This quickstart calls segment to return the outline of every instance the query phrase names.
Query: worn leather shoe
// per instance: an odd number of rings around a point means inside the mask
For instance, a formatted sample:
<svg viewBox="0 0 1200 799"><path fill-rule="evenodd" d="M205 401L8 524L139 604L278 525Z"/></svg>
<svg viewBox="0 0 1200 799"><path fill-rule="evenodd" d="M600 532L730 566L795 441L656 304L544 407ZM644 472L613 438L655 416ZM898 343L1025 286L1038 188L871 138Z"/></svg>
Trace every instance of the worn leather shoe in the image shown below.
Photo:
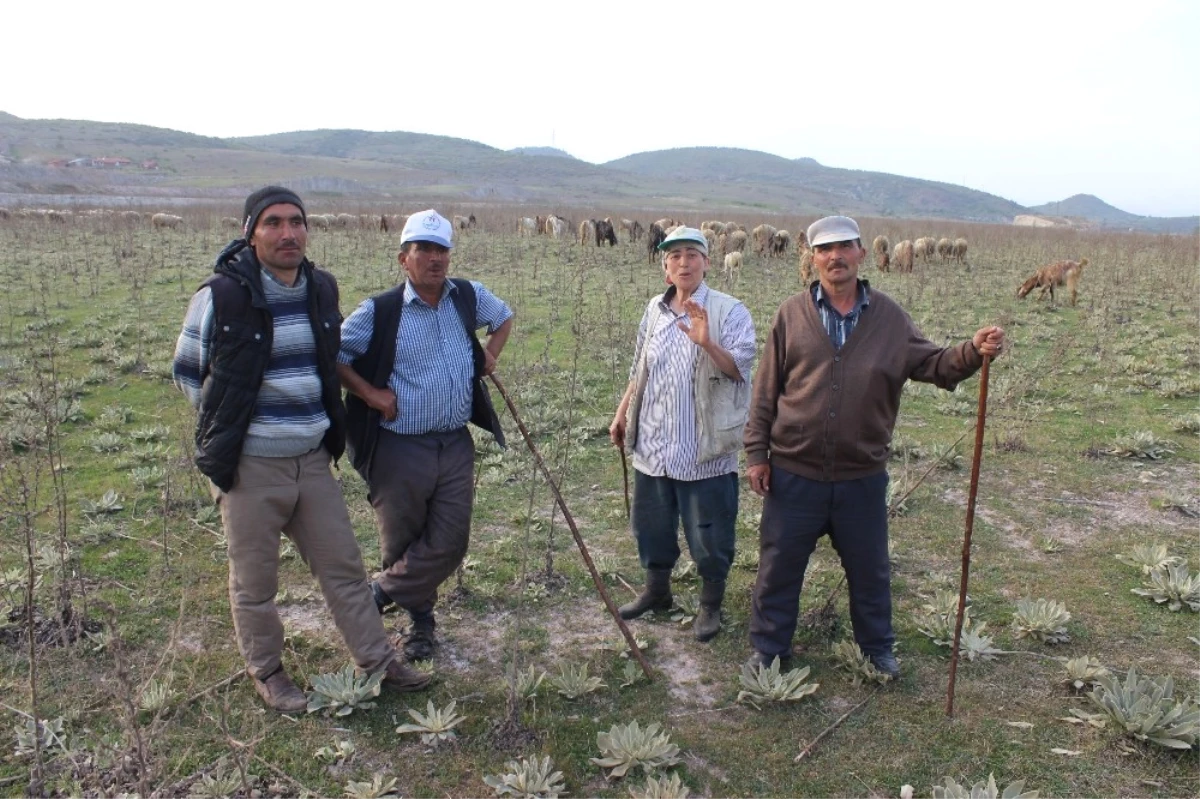
<svg viewBox="0 0 1200 799"><path fill-rule="evenodd" d="M877 671L885 675L891 680L897 680L900 676L900 670L897 659L891 652L886 653L874 654L868 656L870 661Z"/></svg>
<svg viewBox="0 0 1200 799"><path fill-rule="evenodd" d="M402 662L399 658L395 658L387 665L381 685L386 688L398 692L413 692L423 690L430 684L432 676L415 669Z"/></svg>
<svg viewBox="0 0 1200 799"><path fill-rule="evenodd" d="M307 710L308 701L305 695L284 671L281 667L264 680L254 678L253 682L256 690L267 706L280 713L298 713Z"/></svg>
<svg viewBox="0 0 1200 799"><path fill-rule="evenodd" d="M760 666L764 669L770 669L776 657L780 661L779 668L781 674L784 674L793 669L793 657L789 654L776 656L763 653L755 650L745 664L752 668Z"/></svg>

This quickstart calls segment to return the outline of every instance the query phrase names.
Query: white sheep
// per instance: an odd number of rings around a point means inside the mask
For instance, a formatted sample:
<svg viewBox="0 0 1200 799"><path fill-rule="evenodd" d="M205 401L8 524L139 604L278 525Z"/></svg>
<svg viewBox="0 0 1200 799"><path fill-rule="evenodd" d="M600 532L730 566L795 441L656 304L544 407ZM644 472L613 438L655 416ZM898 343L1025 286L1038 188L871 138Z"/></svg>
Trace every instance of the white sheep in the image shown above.
<svg viewBox="0 0 1200 799"><path fill-rule="evenodd" d="M584 221L579 224L578 231L579 245L585 245L590 244L595 245L596 241L596 226L594 221L589 219Z"/></svg>
<svg viewBox="0 0 1200 799"><path fill-rule="evenodd" d="M964 238L959 238L955 240L953 247L953 259L959 264L964 264L969 242Z"/></svg>
<svg viewBox="0 0 1200 799"><path fill-rule="evenodd" d="M936 243L936 251L943 263L947 262L953 255L954 243L950 238L942 237Z"/></svg>
<svg viewBox="0 0 1200 799"><path fill-rule="evenodd" d="M771 240L777 231L773 226L764 223L757 226L751 232L751 238L753 242L755 254L762 256L766 254L770 245Z"/></svg>
<svg viewBox="0 0 1200 799"><path fill-rule="evenodd" d="M151 218L152 227L156 229L175 229L181 226L184 220L179 216L160 212L154 214Z"/></svg>
<svg viewBox="0 0 1200 799"><path fill-rule="evenodd" d="M734 251L725 255L723 263L724 267L724 278L729 283L736 283L743 263L743 253Z"/></svg>
<svg viewBox="0 0 1200 799"><path fill-rule="evenodd" d="M810 284L814 277L813 268L813 255L811 250L807 248L799 249L799 275L802 285L806 287Z"/></svg>
<svg viewBox="0 0 1200 799"><path fill-rule="evenodd" d="M913 242L909 240L903 240L896 245L891 257L891 261L898 272L912 272L915 253L915 246Z"/></svg>

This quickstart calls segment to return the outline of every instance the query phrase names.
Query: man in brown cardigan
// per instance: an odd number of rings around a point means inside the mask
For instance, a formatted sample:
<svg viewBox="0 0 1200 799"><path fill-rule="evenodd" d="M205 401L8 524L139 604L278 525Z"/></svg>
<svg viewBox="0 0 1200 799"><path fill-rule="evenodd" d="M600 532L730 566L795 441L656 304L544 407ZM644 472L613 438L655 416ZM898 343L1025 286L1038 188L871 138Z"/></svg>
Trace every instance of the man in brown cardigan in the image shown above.
<svg viewBox="0 0 1200 799"><path fill-rule="evenodd" d="M804 572L818 539L827 532L846 572L855 640L877 669L894 679L900 675L893 649L886 496L889 448L904 383L911 378L950 390L981 368L983 355L995 356L1001 351L1005 332L997 326L981 327L968 342L942 349L923 337L907 314L893 300L858 278L858 268L867 256L856 221L834 215L816 221L807 231L819 280L782 303L769 331L754 388L744 439L750 487L765 499L760 528L760 567L753 595L749 637L754 650L751 662L769 665L776 656L789 668Z"/></svg>

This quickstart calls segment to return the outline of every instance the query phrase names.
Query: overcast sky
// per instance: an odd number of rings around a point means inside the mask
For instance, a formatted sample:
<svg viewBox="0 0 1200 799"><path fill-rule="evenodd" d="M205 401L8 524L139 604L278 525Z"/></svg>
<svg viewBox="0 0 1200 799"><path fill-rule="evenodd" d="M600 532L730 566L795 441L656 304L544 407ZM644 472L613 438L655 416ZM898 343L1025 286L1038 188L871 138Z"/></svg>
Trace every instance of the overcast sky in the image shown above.
<svg viewBox="0 0 1200 799"><path fill-rule="evenodd" d="M1200 4L1190 0L853 3L601 1L597 2L298 3L213 0L189 3L60 0L54 3L11 3L0 36L0 109L24 118L66 118L138 123L221 137L322 128L411 131L461 137L501 148L553 145L594 164L650 150L696 146L741 147L792 158L811 157L828 166L878 171L960 184L1032 206L1085 192L1132 213L1171 216L1200 214Z"/></svg>

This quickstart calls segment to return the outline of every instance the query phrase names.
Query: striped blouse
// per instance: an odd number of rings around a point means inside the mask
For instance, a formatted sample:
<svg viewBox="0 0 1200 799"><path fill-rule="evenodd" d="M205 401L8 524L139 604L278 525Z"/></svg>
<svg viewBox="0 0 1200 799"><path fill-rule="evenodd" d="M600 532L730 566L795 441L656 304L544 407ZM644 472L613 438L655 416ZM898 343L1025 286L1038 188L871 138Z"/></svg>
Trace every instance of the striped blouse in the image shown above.
<svg viewBox="0 0 1200 799"><path fill-rule="evenodd" d="M638 421L637 440L633 452L633 467L645 475L688 481L706 479L738 471L738 452L734 452L700 464L696 462L698 447L693 390L693 381L697 351L696 346L675 323L681 320L691 324L686 314L680 316L662 304L653 330L647 330L651 313L644 314L639 330L638 347L646 347L648 376ZM743 378L749 381L755 353L755 333L750 313L740 301L729 313L722 330L720 345L731 354ZM709 288L703 282L692 299L706 306Z"/></svg>

